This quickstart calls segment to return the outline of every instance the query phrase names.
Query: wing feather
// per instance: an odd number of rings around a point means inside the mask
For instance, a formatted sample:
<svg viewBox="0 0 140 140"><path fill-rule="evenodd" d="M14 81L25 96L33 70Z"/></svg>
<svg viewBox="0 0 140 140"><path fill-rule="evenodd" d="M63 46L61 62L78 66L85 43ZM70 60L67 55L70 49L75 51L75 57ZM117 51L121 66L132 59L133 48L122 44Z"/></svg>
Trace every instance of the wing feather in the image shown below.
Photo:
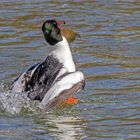
<svg viewBox="0 0 140 140"><path fill-rule="evenodd" d="M58 59L53 57L53 55L49 55L44 61L35 65L34 65L31 67L20 76L17 78L13 85L13 89L16 90L17 88L18 92L24 92L24 91L28 93L29 98L33 100L42 100L45 94L51 86L53 83L55 79L59 73L59 72L63 66L59 61Z"/></svg>

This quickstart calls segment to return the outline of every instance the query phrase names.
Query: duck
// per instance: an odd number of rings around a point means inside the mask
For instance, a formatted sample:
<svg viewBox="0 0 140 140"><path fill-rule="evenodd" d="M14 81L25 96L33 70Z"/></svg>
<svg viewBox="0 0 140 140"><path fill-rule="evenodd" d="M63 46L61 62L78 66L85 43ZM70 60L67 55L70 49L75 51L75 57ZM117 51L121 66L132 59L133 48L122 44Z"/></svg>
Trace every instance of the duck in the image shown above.
<svg viewBox="0 0 140 140"><path fill-rule="evenodd" d="M72 42L75 38L76 34L71 30L69 29L63 28L60 26L66 23L63 21L59 21L52 19L51 20L47 20L43 23L42 27L42 31L45 39L48 44L55 48L46 58L46 59L33 65L30 67L24 72L19 76L18 76L12 84L11 88L12 92L25 92L30 99L33 100L37 100L41 102L41 105L45 110L49 110L59 104L71 97L78 92L84 89L85 85L85 80L83 72L77 70L73 59L72 54L70 47L70 42ZM73 35L69 35L69 34L69 33Z"/></svg>

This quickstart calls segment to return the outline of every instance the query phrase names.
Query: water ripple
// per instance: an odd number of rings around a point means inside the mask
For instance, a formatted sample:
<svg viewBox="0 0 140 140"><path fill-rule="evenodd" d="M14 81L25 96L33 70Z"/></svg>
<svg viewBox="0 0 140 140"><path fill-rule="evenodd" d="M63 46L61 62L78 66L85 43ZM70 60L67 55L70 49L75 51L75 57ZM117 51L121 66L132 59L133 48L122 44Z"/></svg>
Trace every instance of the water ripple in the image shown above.
<svg viewBox="0 0 140 140"><path fill-rule="evenodd" d="M0 87L0 91L4 92L5 85L8 88L12 80L29 66L44 59L49 53L52 48L46 44L41 31L41 24L47 19L60 19L66 21L66 27L70 27L81 35L81 39L74 42L71 47L76 64L79 70L82 70L86 76L86 87L84 91L76 95L80 102L69 110L69 108L65 113L61 110L59 113L49 114L27 117L0 117L0 139L53 139L67 139L71 140L84 139L104 139L108 140L121 139L131 140L132 139L140 139L140 94L140 41L140 5L139 1L133 0L114 0L110 1L106 0L78 0L74 1L64 0L57 1L45 0L17 0L13 1L9 0L1 0L0 11L0 78L1 82Z"/></svg>

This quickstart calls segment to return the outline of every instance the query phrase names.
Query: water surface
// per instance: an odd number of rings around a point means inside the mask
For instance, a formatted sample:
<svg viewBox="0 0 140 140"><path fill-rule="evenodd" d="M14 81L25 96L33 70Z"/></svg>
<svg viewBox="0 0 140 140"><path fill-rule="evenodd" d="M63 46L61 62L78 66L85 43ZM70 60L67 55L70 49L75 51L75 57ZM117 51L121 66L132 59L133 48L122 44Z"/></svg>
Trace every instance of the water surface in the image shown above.
<svg viewBox="0 0 140 140"><path fill-rule="evenodd" d="M79 103L67 110L61 113L52 113L44 115L18 116L6 116L2 115L0 118L0 140L17 140L21 139L38 140L55 140L59 139L64 140L89 140L93 139L110 140L127 140L140 139L140 2L137 0L73 0L62 0L58 1L44 0L1 0L0 5L0 88L0 92L5 92L13 80L29 66L44 59L49 53L52 48L45 42L41 29L42 23L47 19L51 19L66 20L66 27L69 27L81 34L81 39L74 42L71 46L75 62L79 70L84 71L86 78L86 86L85 90L76 95L79 100Z"/></svg>

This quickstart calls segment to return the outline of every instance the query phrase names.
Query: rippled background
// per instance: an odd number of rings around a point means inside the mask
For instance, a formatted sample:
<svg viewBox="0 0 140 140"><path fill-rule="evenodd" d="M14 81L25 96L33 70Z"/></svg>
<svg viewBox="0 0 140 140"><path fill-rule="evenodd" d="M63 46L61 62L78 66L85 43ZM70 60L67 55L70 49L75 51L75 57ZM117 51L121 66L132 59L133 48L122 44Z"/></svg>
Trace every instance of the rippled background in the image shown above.
<svg viewBox="0 0 140 140"><path fill-rule="evenodd" d="M90 140L94 139L109 140L132 140L140 139L140 1L138 0L53 0L1 0L0 3L0 86L0 91L5 92L15 77L25 70L29 66L36 62L43 60L49 53L52 49L45 41L41 29L42 23L47 19L51 19L66 20L66 27L70 27L81 35L81 39L74 42L71 46L75 62L76 62L78 69L84 72L86 76L86 90L76 95L80 102L64 113L55 114L51 113L45 116L44 115L20 116L0 116L0 140L19 140L23 139L34 140L59 140Z"/></svg>

